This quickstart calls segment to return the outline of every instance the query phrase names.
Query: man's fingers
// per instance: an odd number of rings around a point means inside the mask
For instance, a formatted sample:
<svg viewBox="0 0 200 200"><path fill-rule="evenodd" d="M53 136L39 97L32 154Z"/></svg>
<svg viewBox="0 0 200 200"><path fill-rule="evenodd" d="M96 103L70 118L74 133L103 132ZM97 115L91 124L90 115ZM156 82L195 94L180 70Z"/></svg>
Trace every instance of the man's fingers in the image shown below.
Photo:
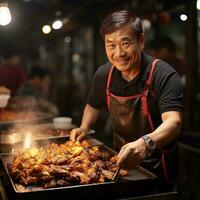
<svg viewBox="0 0 200 200"><path fill-rule="evenodd" d="M76 141L80 141L84 138L86 134L85 135L85 130L81 128L75 128L77 129L73 129L70 134L70 140L74 142Z"/></svg>
<svg viewBox="0 0 200 200"><path fill-rule="evenodd" d="M122 153L125 151L127 146L125 144L121 149L118 155L118 158L121 157Z"/></svg>
<svg viewBox="0 0 200 200"><path fill-rule="evenodd" d="M125 149L121 149L120 152L119 151L117 158L118 156L118 160L120 158L123 153Z"/></svg>
<svg viewBox="0 0 200 200"><path fill-rule="evenodd" d="M74 142L76 141L76 137L77 133L75 129L71 131L70 136L70 140Z"/></svg>
<svg viewBox="0 0 200 200"><path fill-rule="evenodd" d="M75 141L75 137L73 133L71 133L70 136L70 140L74 142Z"/></svg>
<svg viewBox="0 0 200 200"><path fill-rule="evenodd" d="M85 135L86 134L82 133L77 137L77 141L81 141L85 136Z"/></svg>
<svg viewBox="0 0 200 200"><path fill-rule="evenodd" d="M128 157L130 153L129 149L127 150L126 148L120 155L118 158L117 165L118 166L122 166L122 165L126 160Z"/></svg>

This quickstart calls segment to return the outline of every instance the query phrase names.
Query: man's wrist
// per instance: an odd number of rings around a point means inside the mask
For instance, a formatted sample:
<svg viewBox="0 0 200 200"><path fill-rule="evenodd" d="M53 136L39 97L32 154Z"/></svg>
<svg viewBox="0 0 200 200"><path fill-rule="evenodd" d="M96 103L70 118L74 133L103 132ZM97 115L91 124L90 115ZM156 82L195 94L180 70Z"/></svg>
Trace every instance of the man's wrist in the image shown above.
<svg viewBox="0 0 200 200"><path fill-rule="evenodd" d="M87 133L89 129L85 127L80 126L81 129Z"/></svg>
<svg viewBox="0 0 200 200"><path fill-rule="evenodd" d="M149 156L155 151L156 147L155 143L151 138L149 135L144 135L140 138L144 140L146 146L148 151L147 156Z"/></svg>

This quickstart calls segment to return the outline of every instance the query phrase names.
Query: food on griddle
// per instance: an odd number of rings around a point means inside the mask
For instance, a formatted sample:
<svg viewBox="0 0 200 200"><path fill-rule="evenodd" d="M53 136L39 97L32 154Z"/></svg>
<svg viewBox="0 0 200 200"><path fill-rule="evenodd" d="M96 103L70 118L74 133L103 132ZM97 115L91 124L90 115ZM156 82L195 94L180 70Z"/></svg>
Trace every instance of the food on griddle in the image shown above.
<svg viewBox="0 0 200 200"><path fill-rule="evenodd" d="M8 169L10 174L14 181L26 186L34 184L39 184L46 188L82 184L99 183L103 183L111 180L114 174L117 169L116 162L116 155L112 156L110 152L103 150L98 146L91 146L88 141L85 140L81 142L76 142L68 141L65 143L60 145L53 143L47 148L40 148L38 149L33 147L17 154L14 158L12 162L8 164ZM119 174L124 176L129 173L125 170L121 170Z"/></svg>
<svg viewBox="0 0 200 200"><path fill-rule="evenodd" d="M25 119L32 120L36 118L34 117L36 117L34 112L30 111L13 111L15 110L11 111L13 110L0 109L0 121L8 121L23 120L27 120Z"/></svg>

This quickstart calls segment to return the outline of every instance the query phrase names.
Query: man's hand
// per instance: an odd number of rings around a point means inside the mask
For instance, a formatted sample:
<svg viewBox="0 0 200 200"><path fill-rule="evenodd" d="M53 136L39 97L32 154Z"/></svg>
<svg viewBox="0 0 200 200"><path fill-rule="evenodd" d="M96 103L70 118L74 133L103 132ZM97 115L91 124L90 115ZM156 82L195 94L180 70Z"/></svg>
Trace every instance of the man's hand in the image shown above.
<svg viewBox="0 0 200 200"><path fill-rule="evenodd" d="M119 166L121 166L126 163L130 163L131 161L131 165L132 167L136 166L142 162L145 158L147 156L148 150L145 143L143 139L139 138L139 139L133 142L128 143L122 147L118 155L118 159L117 164Z"/></svg>
<svg viewBox="0 0 200 200"><path fill-rule="evenodd" d="M81 141L86 135L88 131L89 130L79 127L81 128L76 128L71 131L70 136L70 140L75 141L73 142L77 141Z"/></svg>
<svg viewBox="0 0 200 200"><path fill-rule="evenodd" d="M100 111L100 109L96 109L91 106L88 103L85 107L81 124L80 128L76 128L71 131L70 136L70 140L74 141L78 140L79 141L83 139L86 135L88 131L96 121L99 115Z"/></svg>

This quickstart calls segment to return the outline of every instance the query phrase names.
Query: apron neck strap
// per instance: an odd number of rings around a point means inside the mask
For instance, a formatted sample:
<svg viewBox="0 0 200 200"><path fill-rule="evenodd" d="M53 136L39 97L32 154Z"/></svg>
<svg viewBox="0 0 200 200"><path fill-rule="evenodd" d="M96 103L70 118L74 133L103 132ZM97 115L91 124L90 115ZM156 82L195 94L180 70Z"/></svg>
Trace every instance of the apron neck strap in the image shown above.
<svg viewBox="0 0 200 200"><path fill-rule="evenodd" d="M114 67L113 64L109 72L107 81L106 90L106 101L107 103L109 111L110 109L110 86L111 78Z"/></svg>
<svg viewBox="0 0 200 200"><path fill-rule="evenodd" d="M160 59L156 59L152 62L150 72L147 80L146 81L146 85L150 86L150 85L152 78L154 70L156 64L159 60Z"/></svg>

